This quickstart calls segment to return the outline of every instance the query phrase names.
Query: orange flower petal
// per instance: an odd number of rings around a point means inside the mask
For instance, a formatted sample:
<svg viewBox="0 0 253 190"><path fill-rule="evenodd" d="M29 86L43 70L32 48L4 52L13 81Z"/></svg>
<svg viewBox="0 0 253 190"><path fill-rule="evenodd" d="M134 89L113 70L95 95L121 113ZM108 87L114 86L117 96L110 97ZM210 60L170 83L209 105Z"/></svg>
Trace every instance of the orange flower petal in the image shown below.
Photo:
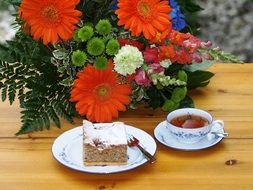
<svg viewBox="0 0 253 190"><path fill-rule="evenodd" d="M80 21L81 12L75 9L75 7L80 0L68 1L70 0L32 0L34 1L28 0L22 0L19 10L19 14L22 19L26 21L31 27L31 33L35 40L37 40L41 38L44 44L53 43L59 41L58 35L64 40L68 40L72 38L74 31L76 27L75 25Z"/></svg>
<svg viewBox="0 0 253 190"><path fill-rule="evenodd" d="M76 102L76 108L77 112L81 115L86 115L87 119L92 121L101 122L109 122L114 118L118 118L118 111L126 111L126 105L130 103L131 86L127 84L117 84L117 74L109 67L101 71L97 69L92 65L88 64L82 71L77 74L77 78L74 83L71 93L70 101Z"/></svg>
<svg viewBox="0 0 253 190"><path fill-rule="evenodd" d="M158 33L163 33L171 24L170 20L172 19L168 15L171 11L170 5L169 7L168 2L169 1L151 0L118 0L118 8L115 12L119 20L117 25L121 26L123 25L125 29L130 30L133 36L140 36L142 33L146 39L151 39Z"/></svg>

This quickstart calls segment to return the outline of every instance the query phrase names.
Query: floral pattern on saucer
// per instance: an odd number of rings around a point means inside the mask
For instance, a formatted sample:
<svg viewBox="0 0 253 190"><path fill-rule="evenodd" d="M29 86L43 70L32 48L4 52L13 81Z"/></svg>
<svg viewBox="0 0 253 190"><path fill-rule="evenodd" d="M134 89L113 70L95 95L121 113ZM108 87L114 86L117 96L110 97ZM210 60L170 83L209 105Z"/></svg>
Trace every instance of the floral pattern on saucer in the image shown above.
<svg viewBox="0 0 253 190"><path fill-rule="evenodd" d="M162 144L168 147L179 150L190 151L194 151L208 148L213 146L220 142L223 138L221 137L215 136L212 138L210 138L206 137L199 141L200 142L189 144L180 142L174 137L173 136L166 127L166 121L162 121L164 122L159 123L155 129L154 131L154 135L157 140ZM224 132L224 129L222 128L215 128L215 131L220 132Z"/></svg>

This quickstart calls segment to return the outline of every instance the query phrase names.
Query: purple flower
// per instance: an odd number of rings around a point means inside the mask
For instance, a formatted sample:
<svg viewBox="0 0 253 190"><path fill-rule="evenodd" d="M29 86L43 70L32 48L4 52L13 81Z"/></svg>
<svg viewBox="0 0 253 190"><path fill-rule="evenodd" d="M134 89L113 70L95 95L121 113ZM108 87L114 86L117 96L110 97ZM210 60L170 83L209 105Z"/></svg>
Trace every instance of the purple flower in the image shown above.
<svg viewBox="0 0 253 190"><path fill-rule="evenodd" d="M173 29L179 31L186 27L187 23L186 25L185 17L182 13L180 9L180 7L176 1L177 0L168 0L169 2L170 7L171 5L172 11L170 14L170 15L172 19L172 25Z"/></svg>

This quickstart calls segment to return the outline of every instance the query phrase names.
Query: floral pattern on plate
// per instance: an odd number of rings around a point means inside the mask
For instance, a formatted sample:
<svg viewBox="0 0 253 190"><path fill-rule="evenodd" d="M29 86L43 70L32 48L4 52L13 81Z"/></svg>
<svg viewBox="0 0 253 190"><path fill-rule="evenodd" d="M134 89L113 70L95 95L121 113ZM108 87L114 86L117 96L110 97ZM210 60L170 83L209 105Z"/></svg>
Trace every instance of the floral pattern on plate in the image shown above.
<svg viewBox="0 0 253 190"><path fill-rule="evenodd" d="M130 170L140 166L148 162L144 156L139 150L138 148L134 147L128 147L127 153L128 155L128 162L126 165L114 166L84 166L82 156L83 152L82 151L82 127L78 127L65 132L54 141L52 148L53 155L57 161L66 166L75 170L89 173L93 173L104 174L121 172ZM148 134L144 131L131 126L126 125L126 129L127 133L131 134L137 137L144 146L147 151L154 155L156 151L156 144L153 138Z"/></svg>

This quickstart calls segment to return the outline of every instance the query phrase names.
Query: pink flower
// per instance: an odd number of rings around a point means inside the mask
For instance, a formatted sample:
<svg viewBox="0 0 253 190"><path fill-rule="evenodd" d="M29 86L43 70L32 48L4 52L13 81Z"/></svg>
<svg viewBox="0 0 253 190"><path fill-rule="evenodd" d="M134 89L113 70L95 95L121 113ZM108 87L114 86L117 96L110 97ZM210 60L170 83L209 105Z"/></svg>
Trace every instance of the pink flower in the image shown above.
<svg viewBox="0 0 253 190"><path fill-rule="evenodd" d="M158 49L156 48L146 48L146 49L143 53L145 62L150 63L159 63L158 56Z"/></svg>
<svg viewBox="0 0 253 190"><path fill-rule="evenodd" d="M200 48L201 44L201 41L196 37L192 35L191 35L189 39L185 41L184 40L183 46L191 53L197 52L195 51Z"/></svg>
<svg viewBox="0 0 253 190"><path fill-rule="evenodd" d="M153 63L149 65L149 69L148 72L149 74L158 73L162 73L163 75L164 71L164 68L158 63Z"/></svg>
<svg viewBox="0 0 253 190"><path fill-rule="evenodd" d="M201 47L204 48L210 48L212 46L212 42L210 41L206 41L208 42L201 42Z"/></svg>
<svg viewBox="0 0 253 190"><path fill-rule="evenodd" d="M214 60L214 59L209 53L205 52L203 52L202 55L206 60Z"/></svg>
<svg viewBox="0 0 253 190"><path fill-rule="evenodd" d="M196 54L192 54L192 59L197 63L201 63L202 61L202 59L200 55Z"/></svg>
<svg viewBox="0 0 253 190"><path fill-rule="evenodd" d="M145 72L141 70L138 70L136 73L135 77L135 81L138 85L149 86L151 81L149 79Z"/></svg>

